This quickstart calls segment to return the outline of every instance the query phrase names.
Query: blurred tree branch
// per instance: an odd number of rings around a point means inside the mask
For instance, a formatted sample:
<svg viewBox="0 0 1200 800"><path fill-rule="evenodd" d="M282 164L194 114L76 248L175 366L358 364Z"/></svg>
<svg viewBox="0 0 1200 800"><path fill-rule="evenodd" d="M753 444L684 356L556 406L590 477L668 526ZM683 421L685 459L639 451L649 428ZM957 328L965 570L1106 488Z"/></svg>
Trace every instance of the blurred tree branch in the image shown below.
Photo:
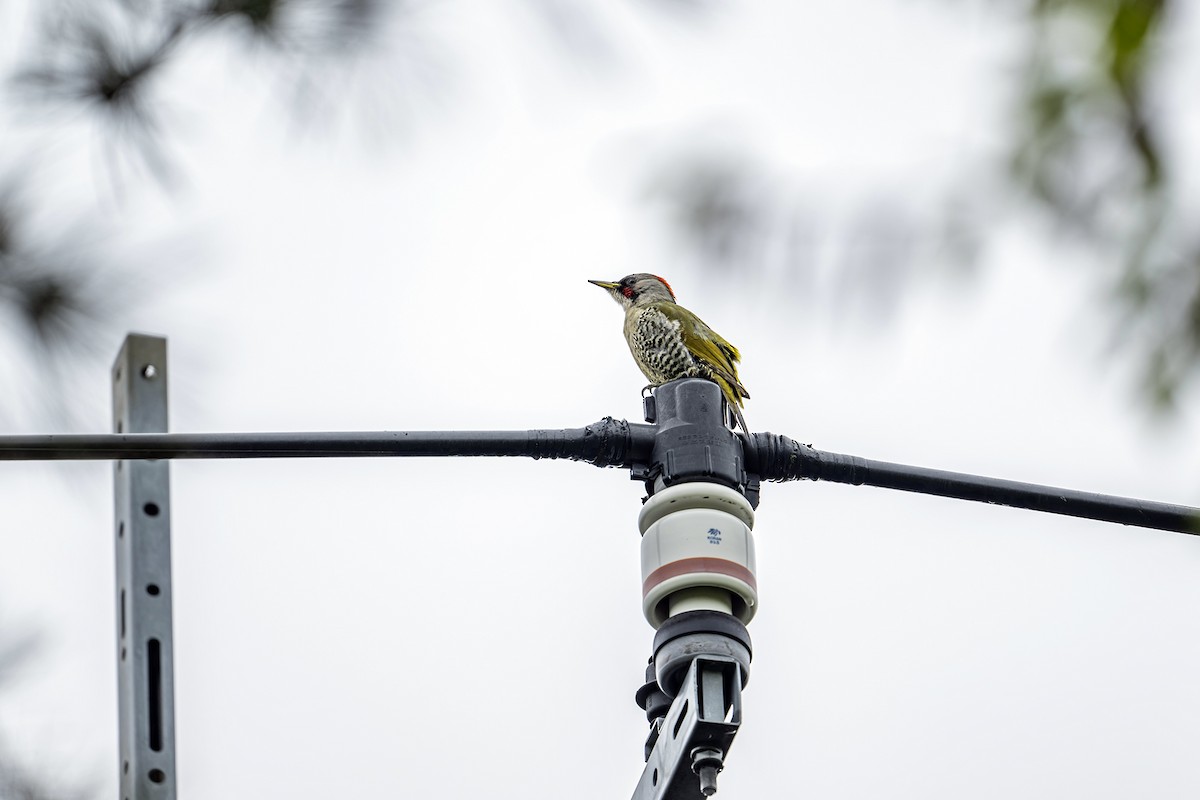
<svg viewBox="0 0 1200 800"><path fill-rule="evenodd" d="M1031 0L1021 19L1026 47L1018 85L1016 122L1008 134L1007 168L981 178L977 167L944 189L946 196L931 215L912 211L908 188L891 193L879 186L839 237L833 272L834 300L865 296L879 315L902 294L903 284L913 265L937 258L970 261L987 245L989 231L1004 212L1020 217L1031 210L1043 215L1096 265L1096 281L1111 299L1115 346L1131 350L1141 365L1143 394L1155 409L1169 409L1200 369L1200 237L1187 221L1196 211L1184 208L1176 158L1162 147L1169 116L1151 102L1163 78L1163 31L1175 8L1168 0ZM728 270L793 271L809 285L822 262L812 237L794 235L799 230L834 227L800 186L780 187L779 171L751 157L693 150L669 157L649 180L650 196L663 212L668 225L709 264Z"/></svg>
<svg viewBox="0 0 1200 800"><path fill-rule="evenodd" d="M120 190L122 162L144 168L163 188L172 184L176 169L164 151L161 85L169 81L169 68L181 50L198 45L207 37L237 37L250 48L264 45L274 57L316 65L310 70L290 63L287 73L295 78L295 98L308 102L321 95L320 80L347 81L347 74L335 68L338 62L361 58L386 28L379 23L384 14L401 14L416 4L365 0L60 0L36 8L40 25L28 63L20 63L5 82L8 92L26 112L25 121L83 120L98 125L105 154L103 167ZM44 385L38 405L42 415L61 422L71 409L60 378L83 358L89 358L131 296L118 273L104 257L102 249L79 228L38 231L32 223L40 199L36 160L22 159L22 171L0 178L0 323L6 320L15 352L25 352L32 378ZM346 104L348 94L340 88L323 93ZM373 96L373 111L383 105Z"/></svg>
<svg viewBox="0 0 1200 800"><path fill-rule="evenodd" d="M1041 0L1033 5L1022 114L1012 161L1012 175L1017 186L1066 231L1076 236L1103 269L1118 311L1114 339L1140 353L1146 395L1158 408L1169 408L1200 366L1200 239L1184 220L1193 213L1183 208L1177 161L1163 146L1168 114L1150 101L1163 74L1163 31L1175 8L1166 0ZM1066 26L1087 35L1071 37L1061 35Z"/></svg>
<svg viewBox="0 0 1200 800"><path fill-rule="evenodd" d="M791 270L808 281L823 263L837 299L869 294L871 316L882 316L918 264L935 258L970 261L989 241L984 222L1001 213L1037 209L1097 265L1097 282L1110 288L1116 322L1114 340L1138 353L1148 397L1160 407L1169 407L1200 365L1200 238L1190 230L1178 193L1177 160L1163 147L1165 116L1153 103L1162 68L1163 31L1175 8L1171 0L1029 0L1021 17L1026 45L1006 169L984 181L976 173L945 189L948 198L929 213L914 211L902 192L879 191L836 235L846 240L832 266L813 233L830 227L826 218L813 223L814 202L773 176L777 171L753 158L691 152L676 156L650 179L650 194L665 211L666 221L713 264L744 269ZM56 3L47 14L34 62L19 68L10 82L24 103L39 107L87 109L104 124L109 140L132 150L161 184L172 176L156 94L177 54L208 36L232 36L292 61L297 98L334 105L346 102L347 71L334 68L336 59L357 57L378 38L388 15L405 15L415 6L370 0L103 0ZM95 255L36 247L24 221L29 200L11 184L0 188L0 313L14 320L41 359L68 352L74 343L91 340L108 313L101 281L85 279L102 271ZM614 51L604 8L593 2L576 6L556 0L526 0L553 35L586 58ZM702 12L709 2L657 0L645 4L688 14Z"/></svg>

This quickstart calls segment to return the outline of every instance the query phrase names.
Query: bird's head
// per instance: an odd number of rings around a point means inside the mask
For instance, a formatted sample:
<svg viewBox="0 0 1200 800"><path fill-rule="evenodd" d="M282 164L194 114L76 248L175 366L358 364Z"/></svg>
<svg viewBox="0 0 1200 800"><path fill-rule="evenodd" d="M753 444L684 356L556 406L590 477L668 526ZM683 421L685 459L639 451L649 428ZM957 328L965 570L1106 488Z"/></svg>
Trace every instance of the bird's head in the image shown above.
<svg viewBox="0 0 1200 800"><path fill-rule="evenodd" d="M604 289L624 308L665 301L676 302L674 294L669 285L663 278L647 273L637 273L626 276L617 282L589 280L589 282Z"/></svg>

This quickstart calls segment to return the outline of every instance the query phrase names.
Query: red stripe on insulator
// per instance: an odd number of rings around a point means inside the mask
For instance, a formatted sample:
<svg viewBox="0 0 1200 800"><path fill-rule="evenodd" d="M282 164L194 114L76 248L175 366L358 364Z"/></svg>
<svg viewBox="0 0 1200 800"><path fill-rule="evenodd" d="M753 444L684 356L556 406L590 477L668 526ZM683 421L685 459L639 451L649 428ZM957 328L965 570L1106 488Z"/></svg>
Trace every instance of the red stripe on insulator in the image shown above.
<svg viewBox="0 0 1200 800"><path fill-rule="evenodd" d="M724 575L746 582L754 591L758 591L754 574L741 564L724 559L701 557L695 557L675 561L664 565L653 571L643 582L643 596L647 596L652 588L669 579L680 575L698 573L715 573Z"/></svg>

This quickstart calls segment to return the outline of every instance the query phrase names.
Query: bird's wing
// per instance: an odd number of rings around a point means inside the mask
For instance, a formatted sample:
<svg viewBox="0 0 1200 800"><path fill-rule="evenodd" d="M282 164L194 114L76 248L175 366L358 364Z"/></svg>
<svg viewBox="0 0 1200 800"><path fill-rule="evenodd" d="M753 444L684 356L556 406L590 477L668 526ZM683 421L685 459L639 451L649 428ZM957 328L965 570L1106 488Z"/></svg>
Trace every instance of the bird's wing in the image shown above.
<svg viewBox="0 0 1200 800"><path fill-rule="evenodd" d="M736 366L740 358L740 352L693 313L682 306L672 303L663 303L658 305L658 309L670 320L680 323L681 330L692 332L683 337L685 345L692 354L710 367L720 377L729 383L739 397L749 398L749 394L738 379Z"/></svg>

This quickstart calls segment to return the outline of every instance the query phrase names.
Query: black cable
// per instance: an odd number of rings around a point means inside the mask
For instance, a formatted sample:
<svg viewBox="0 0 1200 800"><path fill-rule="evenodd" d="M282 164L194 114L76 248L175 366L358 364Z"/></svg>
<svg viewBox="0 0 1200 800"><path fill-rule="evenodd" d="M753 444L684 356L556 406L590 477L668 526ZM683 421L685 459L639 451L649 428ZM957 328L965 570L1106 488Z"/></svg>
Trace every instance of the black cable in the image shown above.
<svg viewBox="0 0 1200 800"><path fill-rule="evenodd" d="M653 428L607 417L585 428L517 431L225 433L72 434L0 436L0 460L212 459L237 458L395 457L495 456L577 460L603 467L629 467L639 460L648 460L653 441Z"/></svg>
<svg viewBox="0 0 1200 800"><path fill-rule="evenodd" d="M866 459L860 457L820 451L784 436L764 433L750 436L747 461L763 480L786 481L806 479L879 487L987 503L1196 535L1200 533L1200 509L1184 506L1088 492Z"/></svg>
<svg viewBox="0 0 1200 800"><path fill-rule="evenodd" d="M651 467L657 428L608 417L584 428L518 431L290 433L144 434L81 434L0 436L0 460L59 460L485 456L576 460L602 467ZM781 435L758 433L743 438L746 473L768 481L818 480L901 490L1191 534L1200 534L1200 509L1177 505L1086 492L872 460L818 450Z"/></svg>

